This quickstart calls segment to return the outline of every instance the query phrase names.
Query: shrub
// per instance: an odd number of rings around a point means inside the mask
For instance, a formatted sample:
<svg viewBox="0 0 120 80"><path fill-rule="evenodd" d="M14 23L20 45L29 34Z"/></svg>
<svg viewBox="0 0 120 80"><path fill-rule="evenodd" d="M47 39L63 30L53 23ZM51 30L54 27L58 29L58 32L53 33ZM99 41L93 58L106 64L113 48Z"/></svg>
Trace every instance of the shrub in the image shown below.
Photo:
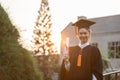
<svg viewBox="0 0 120 80"><path fill-rule="evenodd" d="M0 6L0 80L43 80L43 75L38 68L38 63L36 59L31 55L31 52L23 48L22 47L18 42L19 34L16 28L12 24L8 16L8 15L1 5Z"/></svg>

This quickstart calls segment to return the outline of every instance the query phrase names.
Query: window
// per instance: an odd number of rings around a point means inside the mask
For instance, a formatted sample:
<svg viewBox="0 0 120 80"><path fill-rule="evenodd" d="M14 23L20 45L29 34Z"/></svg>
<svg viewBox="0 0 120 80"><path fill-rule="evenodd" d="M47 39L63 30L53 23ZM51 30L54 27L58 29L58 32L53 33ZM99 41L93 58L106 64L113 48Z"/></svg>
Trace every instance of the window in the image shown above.
<svg viewBox="0 0 120 80"><path fill-rule="evenodd" d="M115 41L113 42L109 42L108 45L108 50L109 58L120 58L120 41Z"/></svg>

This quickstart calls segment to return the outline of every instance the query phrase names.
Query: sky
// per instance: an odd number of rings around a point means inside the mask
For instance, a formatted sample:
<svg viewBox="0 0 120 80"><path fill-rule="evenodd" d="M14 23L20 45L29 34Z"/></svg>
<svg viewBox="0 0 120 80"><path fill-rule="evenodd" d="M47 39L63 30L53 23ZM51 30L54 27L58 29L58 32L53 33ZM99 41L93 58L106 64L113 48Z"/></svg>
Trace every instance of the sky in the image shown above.
<svg viewBox="0 0 120 80"><path fill-rule="evenodd" d="M120 14L120 0L48 0L51 13L52 17L52 21L53 25L52 26L54 31L54 37L53 37L56 43L59 45L60 41L60 32L71 22L75 22L77 20L77 16L86 16L88 18L94 18L107 16ZM23 38L24 39L25 39L27 44L28 43L30 42L26 40L30 40L32 31L35 24L38 13L39 7L40 9L41 0L0 0L0 2L9 14L10 18L14 25L16 25L19 30L23 32L21 34Z"/></svg>

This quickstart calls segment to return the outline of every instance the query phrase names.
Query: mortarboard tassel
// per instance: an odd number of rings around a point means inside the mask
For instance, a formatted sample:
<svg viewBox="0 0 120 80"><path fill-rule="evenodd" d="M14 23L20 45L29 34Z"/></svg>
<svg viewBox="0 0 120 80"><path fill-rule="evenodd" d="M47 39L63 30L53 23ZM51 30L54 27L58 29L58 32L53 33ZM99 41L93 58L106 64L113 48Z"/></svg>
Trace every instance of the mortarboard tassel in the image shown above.
<svg viewBox="0 0 120 80"><path fill-rule="evenodd" d="M78 36L78 27L75 27L75 32L74 30L76 36L77 34Z"/></svg>
<svg viewBox="0 0 120 80"><path fill-rule="evenodd" d="M81 53L82 55L82 50L80 50L80 52L78 56L77 62L77 66L80 67L81 65L81 60L82 56Z"/></svg>

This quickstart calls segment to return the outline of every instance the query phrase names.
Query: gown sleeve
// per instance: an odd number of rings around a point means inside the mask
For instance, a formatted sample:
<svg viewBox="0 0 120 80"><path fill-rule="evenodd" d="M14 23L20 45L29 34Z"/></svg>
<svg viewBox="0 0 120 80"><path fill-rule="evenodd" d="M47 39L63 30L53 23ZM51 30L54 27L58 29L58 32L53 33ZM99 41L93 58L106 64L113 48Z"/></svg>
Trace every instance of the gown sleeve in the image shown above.
<svg viewBox="0 0 120 80"><path fill-rule="evenodd" d="M65 59L63 59L60 70L59 79L60 80L68 80L69 74L68 76L69 70L66 69L65 64ZM73 56L73 54L72 54L75 50L76 47L69 47L69 64L71 64L71 59L72 61L71 56ZM72 65L69 65L69 69L70 67Z"/></svg>
<svg viewBox="0 0 120 80"><path fill-rule="evenodd" d="M59 80L66 80L68 71L66 70L64 62L66 61L63 59L62 64L60 70Z"/></svg>
<svg viewBox="0 0 120 80"><path fill-rule="evenodd" d="M91 56L93 56L92 61L92 71L95 76L97 79L98 80L103 80L103 68L102 61L101 54L98 48L93 48L95 49L91 51L93 51L93 55Z"/></svg>

